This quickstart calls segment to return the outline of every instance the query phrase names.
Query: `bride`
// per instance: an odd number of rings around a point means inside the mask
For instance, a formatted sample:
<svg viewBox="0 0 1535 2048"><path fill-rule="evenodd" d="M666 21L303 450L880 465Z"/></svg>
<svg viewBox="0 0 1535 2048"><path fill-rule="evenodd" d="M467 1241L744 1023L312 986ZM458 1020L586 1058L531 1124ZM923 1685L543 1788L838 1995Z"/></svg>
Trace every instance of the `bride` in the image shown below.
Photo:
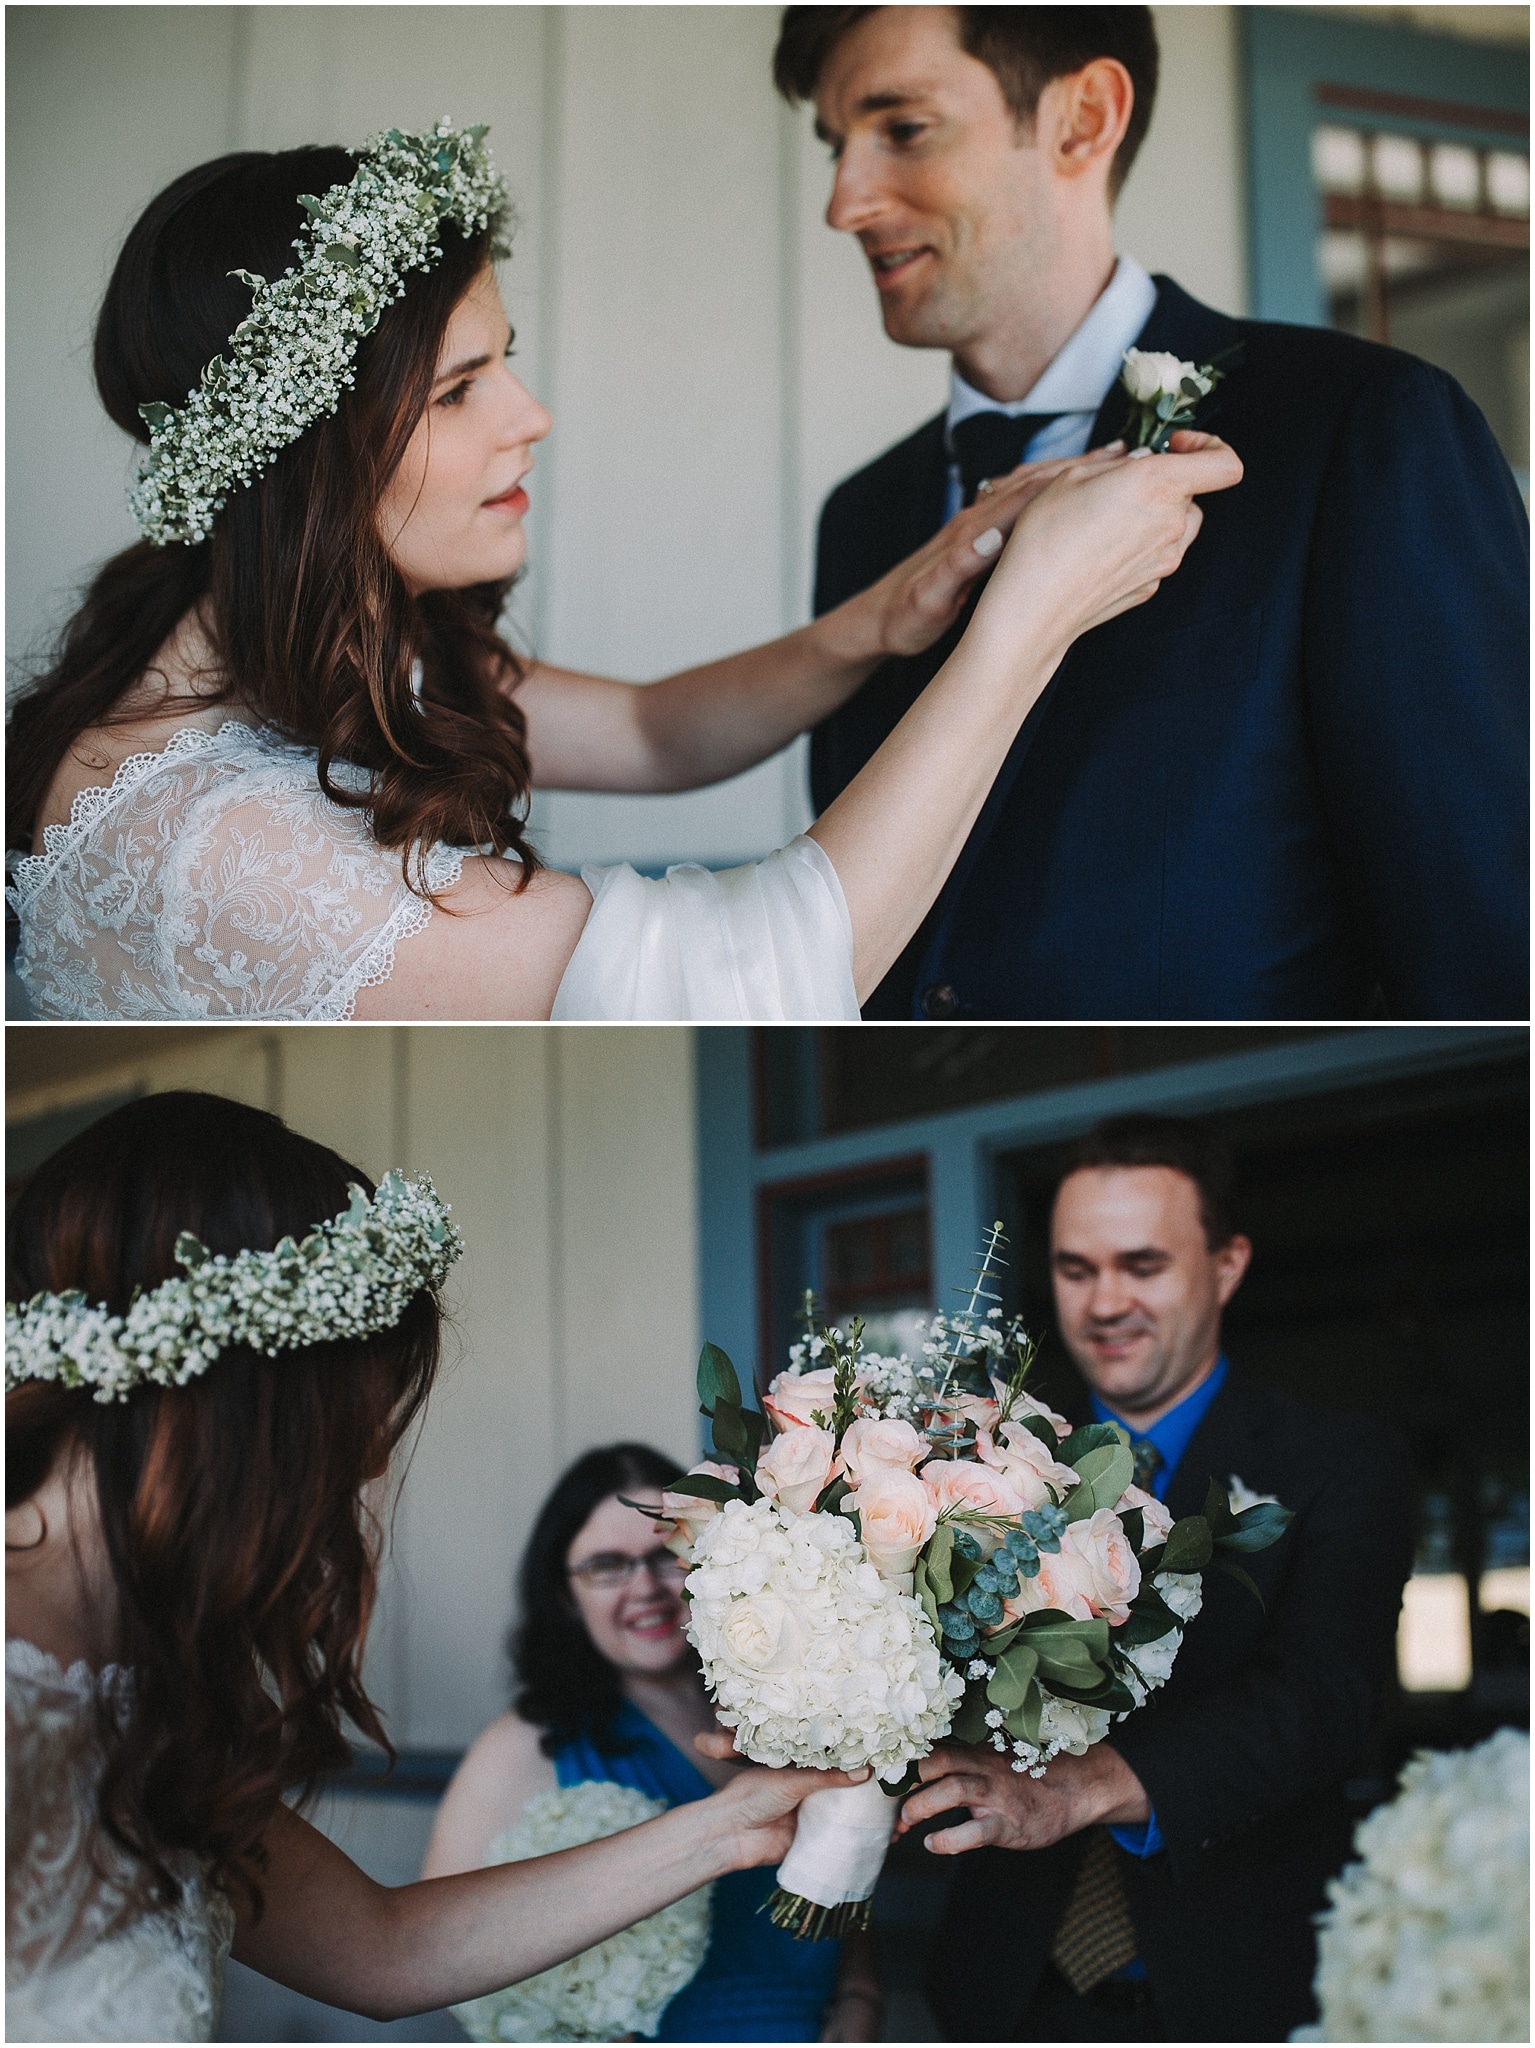
<svg viewBox="0 0 1535 2048"><path fill-rule="evenodd" d="M439 1362L442 1316L437 1290L461 1245L432 1184L389 1176L375 1189L357 1169L262 1111L212 1096L170 1093L123 1105L68 1143L31 1178L9 1223L6 1325L7 2039L22 2040L209 2040L215 2031L226 1954L326 2002L384 2020L478 1997L548 1968L723 1875L782 1860L801 1798L867 1774L741 1768L722 1789L617 1836L549 1857L388 1889L371 1881L287 1802L350 1762L349 1729L388 1747L360 1670L377 1577L380 1493L391 1458L422 1411ZM718 1760L731 1738L701 1738Z"/></svg>
<svg viewBox="0 0 1535 2048"><path fill-rule="evenodd" d="M493 274L507 202L481 138L443 125L418 137L391 131L357 154L323 148L226 157L185 174L149 205L119 255L95 336L96 380L111 418L152 447L130 498L145 538L102 568L64 634L56 663L12 714L8 769L20 970L37 1015L82 1018L852 1018L934 902L1021 724L1077 635L1152 595L1198 531L1197 493L1230 487L1241 466L1220 442L1186 435L1171 458L1138 462L1113 452L1020 470L869 591L786 638L642 688L518 658L496 631L503 600L525 556L526 480L550 418L506 367L510 334ZM808 833L762 862L718 875L687 867L656 883L623 866L571 877L542 868L524 833L530 787L671 791L734 776L830 712L888 655L917 652L953 625L986 570L991 576L953 653L874 759Z"/></svg>

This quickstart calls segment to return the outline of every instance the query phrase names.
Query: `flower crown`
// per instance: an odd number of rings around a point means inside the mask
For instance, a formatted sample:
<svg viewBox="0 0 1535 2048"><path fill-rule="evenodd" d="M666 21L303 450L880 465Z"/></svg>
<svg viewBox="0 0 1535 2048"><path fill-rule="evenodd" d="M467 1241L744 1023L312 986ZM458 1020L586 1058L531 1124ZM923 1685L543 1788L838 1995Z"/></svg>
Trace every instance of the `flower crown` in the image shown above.
<svg viewBox="0 0 1535 2048"><path fill-rule="evenodd" d="M429 269L440 258L439 223L451 219L465 235L496 226L495 257L510 253L498 233L508 202L506 188L483 145L484 125L455 131L447 118L418 136L391 129L365 146L355 176L321 196L299 195L310 217L293 244L301 261L273 282L243 270L234 271L255 293L251 311L235 330L227 355L215 356L180 409L156 401L138 408L151 430L151 451L129 493L129 505L146 538L155 544L202 542L235 486L247 484L316 421L335 412L343 389L354 383L353 358L389 304L403 295L408 271Z"/></svg>
<svg viewBox="0 0 1535 2048"><path fill-rule="evenodd" d="M371 1199L354 1183L348 1209L298 1242L286 1236L273 1250L214 1255L190 1232L178 1236L173 1257L187 1272L133 1298L125 1316L88 1304L83 1292L40 1293L23 1306L7 1302L5 1312L6 1392L32 1380L57 1380L69 1387L93 1385L97 1402L124 1400L139 1384L181 1385L203 1373L226 1348L244 1344L268 1356L325 1341L365 1337L395 1326L417 1292L438 1286L463 1250L463 1240L427 1175L411 1182L391 1170Z"/></svg>

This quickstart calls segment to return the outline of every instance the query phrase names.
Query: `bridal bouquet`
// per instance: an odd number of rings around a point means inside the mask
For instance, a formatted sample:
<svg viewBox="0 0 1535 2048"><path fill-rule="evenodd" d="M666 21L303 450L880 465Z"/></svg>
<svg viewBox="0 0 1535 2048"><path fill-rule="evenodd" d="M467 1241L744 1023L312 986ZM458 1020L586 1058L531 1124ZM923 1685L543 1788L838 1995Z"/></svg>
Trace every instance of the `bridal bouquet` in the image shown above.
<svg viewBox="0 0 1535 2048"><path fill-rule="evenodd" d="M654 2037L665 2006L696 1976L709 1942L712 1886L706 1886L543 1973L451 2008L470 2038L479 2042L605 2041ZM605 1781L590 1781L540 1792L529 1801L514 1824L493 1840L486 1861L495 1864L546 1855L626 1830L665 1811L665 1803L638 1790Z"/></svg>
<svg viewBox="0 0 1535 2048"><path fill-rule="evenodd" d="M927 1322L920 1360L864 1352L860 1330L818 1329L807 1297L806 1334L756 1410L745 1406L731 1361L711 1344L701 1353L698 1386L720 1460L701 1463L662 1498L674 1548L688 1559L689 1630L719 1712L745 1754L764 1764L873 1770L865 1785L807 1798L771 1907L775 1923L813 1940L868 1926L869 1902L895 1820L897 1795L917 1782L913 1764L945 1737L1011 1754L1012 1769L1039 1776L1058 1753L1082 1754L1169 1678L1186 1623L1200 1611L1202 1572L1213 1564L1257 1592L1236 1558L1277 1541L1291 1515L1269 1499L1238 1510L1213 1481L1202 1513L1174 1522L1161 1502L1134 1486L1128 1436L1114 1423L1072 1427L1024 1390L1033 1350L1016 1319L1005 1321L992 1288L1004 1233L991 1229L965 1311Z"/></svg>

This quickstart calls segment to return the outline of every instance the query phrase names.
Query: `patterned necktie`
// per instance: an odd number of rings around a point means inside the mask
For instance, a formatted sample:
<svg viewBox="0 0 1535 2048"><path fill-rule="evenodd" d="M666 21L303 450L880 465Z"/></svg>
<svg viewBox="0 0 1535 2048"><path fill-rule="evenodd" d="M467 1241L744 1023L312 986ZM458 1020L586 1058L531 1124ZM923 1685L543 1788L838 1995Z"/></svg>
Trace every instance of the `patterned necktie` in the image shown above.
<svg viewBox="0 0 1535 2048"><path fill-rule="evenodd" d="M1051 1959L1078 1996L1084 1995L1135 1958L1138 1945L1119 1870L1118 1851L1105 1826L1088 1828L1084 1849L1070 1896L1051 1948Z"/></svg>
<svg viewBox="0 0 1535 2048"><path fill-rule="evenodd" d="M1148 1438L1141 1438L1132 1442L1133 1472L1133 1483L1145 1492L1153 1491L1153 1483L1165 1460L1155 1444Z"/></svg>
<svg viewBox="0 0 1535 2048"><path fill-rule="evenodd" d="M968 416L952 427L951 441L961 474L964 506L973 504L980 482L1007 474L1021 462L1024 449L1035 434L1061 415L1055 413L1012 416L988 409Z"/></svg>

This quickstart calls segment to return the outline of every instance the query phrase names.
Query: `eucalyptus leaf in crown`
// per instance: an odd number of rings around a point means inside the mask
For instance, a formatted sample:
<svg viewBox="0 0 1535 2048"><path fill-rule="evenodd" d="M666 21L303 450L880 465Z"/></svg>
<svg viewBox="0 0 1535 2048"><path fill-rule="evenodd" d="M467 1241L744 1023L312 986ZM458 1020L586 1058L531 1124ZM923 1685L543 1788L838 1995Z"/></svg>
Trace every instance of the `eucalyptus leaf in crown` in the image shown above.
<svg viewBox="0 0 1535 2048"><path fill-rule="evenodd" d="M274 1249L214 1255L190 1232L179 1235L173 1256L186 1272L134 1297L123 1316L89 1303L83 1292L41 1293L23 1305L6 1302L6 1392L32 1380L55 1380L68 1387L93 1386L97 1402L124 1401L139 1384L181 1385L204 1372L229 1346L246 1345L268 1356L320 1342L369 1336L396 1325L416 1293L439 1285L464 1248L462 1238L428 1176L410 1182L392 1170L371 1199L354 1183L348 1209L301 1240L283 1238Z"/></svg>
<svg viewBox="0 0 1535 2048"><path fill-rule="evenodd" d="M253 288L252 309L180 407L158 402L139 407L151 430L151 450L128 497L144 536L156 544L201 542L236 486L247 484L312 424L337 410L343 390L354 383L354 354L389 305L403 295L408 272L427 269L442 256L439 225L449 219L465 234L501 227L508 204L506 188L483 145L484 125L456 131L448 119L415 136L391 128L366 146L354 177L321 196L300 195L310 218L293 243L301 261L273 282L246 271L231 272ZM499 238L493 253L509 253Z"/></svg>

